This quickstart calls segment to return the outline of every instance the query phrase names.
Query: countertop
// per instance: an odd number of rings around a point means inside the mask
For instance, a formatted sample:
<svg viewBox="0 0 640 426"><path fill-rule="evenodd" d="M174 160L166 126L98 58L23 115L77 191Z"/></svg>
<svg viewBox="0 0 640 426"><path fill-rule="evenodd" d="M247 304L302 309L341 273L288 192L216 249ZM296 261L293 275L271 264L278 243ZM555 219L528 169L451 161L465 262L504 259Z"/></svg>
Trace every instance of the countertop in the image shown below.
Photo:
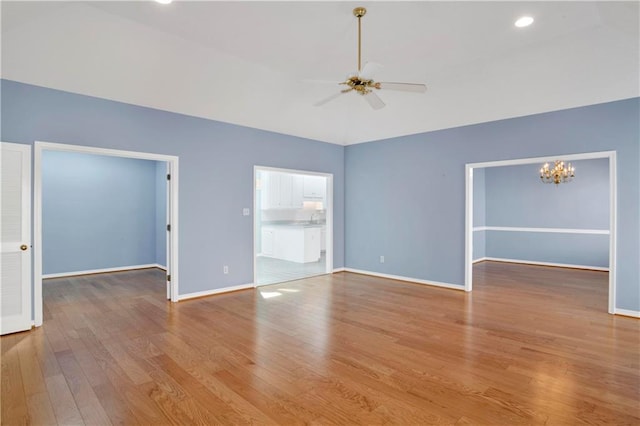
<svg viewBox="0 0 640 426"><path fill-rule="evenodd" d="M263 221L262 224L263 227L271 226L272 227L302 227L306 228L319 227L326 227L326 221L319 222L301 221Z"/></svg>

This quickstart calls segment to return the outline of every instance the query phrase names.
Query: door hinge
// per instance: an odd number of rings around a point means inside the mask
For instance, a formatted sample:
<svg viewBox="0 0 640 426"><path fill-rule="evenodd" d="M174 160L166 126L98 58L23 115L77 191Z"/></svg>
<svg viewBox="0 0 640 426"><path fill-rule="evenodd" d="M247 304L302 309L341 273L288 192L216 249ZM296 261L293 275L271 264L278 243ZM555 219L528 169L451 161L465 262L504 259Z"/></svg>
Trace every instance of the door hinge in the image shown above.
<svg viewBox="0 0 640 426"><path fill-rule="evenodd" d="M171 180L171 175L169 174L167 174L167 180Z"/></svg>
<svg viewBox="0 0 640 426"><path fill-rule="evenodd" d="M167 231L171 231L171 225L169 224L167 224Z"/></svg>
<svg viewBox="0 0 640 426"><path fill-rule="evenodd" d="M169 275L171 274L167 275L167 281L169 281L170 283L171 279L171 275Z"/></svg>

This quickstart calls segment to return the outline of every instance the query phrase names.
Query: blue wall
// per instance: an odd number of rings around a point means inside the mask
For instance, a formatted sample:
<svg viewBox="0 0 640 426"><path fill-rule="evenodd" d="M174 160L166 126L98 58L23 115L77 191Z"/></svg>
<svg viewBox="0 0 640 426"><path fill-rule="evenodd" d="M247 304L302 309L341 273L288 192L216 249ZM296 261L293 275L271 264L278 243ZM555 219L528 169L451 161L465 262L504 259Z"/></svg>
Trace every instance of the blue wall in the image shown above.
<svg viewBox="0 0 640 426"><path fill-rule="evenodd" d="M253 166L258 165L332 173L334 178L334 268L344 267L344 148L340 146L132 105L4 80L1 81L2 113L1 139L5 142L32 144L36 141L42 141L180 156L180 216L179 221L180 294L184 294L253 283L253 216L242 216L242 208L253 206ZM223 275L223 265L229 265L230 273Z"/></svg>
<svg viewBox="0 0 640 426"><path fill-rule="evenodd" d="M640 193L640 149L640 98L626 100L438 131L349 146L345 149L346 220L347 224L345 262L351 268L460 285L464 285L465 164L510 159L552 156L576 153L616 150L618 155L618 170L617 309L640 310ZM379 255L385 255L385 264L379 263Z"/></svg>
<svg viewBox="0 0 640 426"><path fill-rule="evenodd" d="M609 172L608 159L604 159L584 160L572 162L576 169L576 177L572 182L556 185L542 183L539 177L539 164L498 167L485 168L486 178L486 226L570 228L583 229L609 229Z"/></svg>
<svg viewBox="0 0 640 426"><path fill-rule="evenodd" d="M151 264L155 263L155 227L156 205L155 162L150 161L64 152L44 151L42 159L43 274L49 274L84 271L98 269Z"/></svg>
<svg viewBox="0 0 640 426"><path fill-rule="evenodd" d="M486 256L492 258L571 265L609 268L609 235L544 233L532 232L514 232L486 231Z"/></svg>
<svg viewBox="0 0 640 426"><path fill-rule="evenodd" d="M563 228L587 230L609 230L609 168L608 159L573 161L577 177L571 182L558 185L542 183L538 176L539 164L486 168L486 226L533 228ZM514 232L508 231L486 230L486 257L598 267L609 267L609 239L607 235L590 234Z"/></svg>

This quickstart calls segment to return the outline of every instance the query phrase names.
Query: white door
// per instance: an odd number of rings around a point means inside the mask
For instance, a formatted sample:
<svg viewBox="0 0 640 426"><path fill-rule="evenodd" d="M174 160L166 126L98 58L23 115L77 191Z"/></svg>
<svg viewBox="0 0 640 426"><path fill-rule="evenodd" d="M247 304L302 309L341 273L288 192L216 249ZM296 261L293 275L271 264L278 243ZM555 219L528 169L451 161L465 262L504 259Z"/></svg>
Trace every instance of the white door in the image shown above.
<svg viewBox="0 0 640 426"><path fill-rule="evenodd" d="M0 224L1 247L0 270L0 334L6 334L30 329L32 321L31 302L31 147L27 145L8 143L1 144L0 157L1 169L0 176L0 209L1 213Z"/></svg>

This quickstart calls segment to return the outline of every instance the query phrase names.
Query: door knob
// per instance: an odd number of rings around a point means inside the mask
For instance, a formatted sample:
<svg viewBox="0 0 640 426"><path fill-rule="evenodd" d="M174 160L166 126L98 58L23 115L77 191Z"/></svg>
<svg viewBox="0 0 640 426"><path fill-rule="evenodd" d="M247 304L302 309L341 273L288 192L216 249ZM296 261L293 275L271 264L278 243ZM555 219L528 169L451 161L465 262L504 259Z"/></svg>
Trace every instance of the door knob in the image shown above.
<svg viewBox="0 0 640 426"><path fill-rule="evenodd" d="M26 251L28 248L28 246L24 244L20 246L20 248L22 251Z"/></svg>

